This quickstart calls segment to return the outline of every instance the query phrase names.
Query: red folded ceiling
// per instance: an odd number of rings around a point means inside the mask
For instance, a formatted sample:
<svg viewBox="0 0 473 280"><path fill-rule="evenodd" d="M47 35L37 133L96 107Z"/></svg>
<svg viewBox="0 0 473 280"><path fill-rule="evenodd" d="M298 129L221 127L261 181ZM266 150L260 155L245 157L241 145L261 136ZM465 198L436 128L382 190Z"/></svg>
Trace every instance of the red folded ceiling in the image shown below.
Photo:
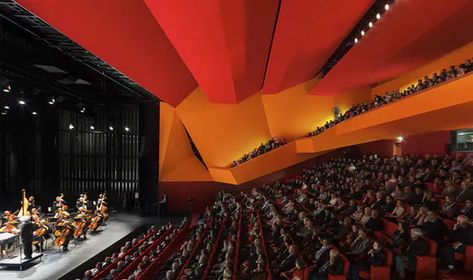
<svg viewBox="0 0 473 280"><path fill-rule="evenodd" d="M175 106L181 102L197 86L194 79L145 4L142 0L37 0L18 0L17 2L80 45L102 59L163 100Z"/></svg>
<svg viewBox="0 0 473 280"><path fill-rule="evenodd" d="M355 88L368 85L395 77L407 71L415 69L473 40L473 1L469 0L425 0L407 1L397 0L391 6L389 10L374 26L335 66L312 90L312 94L324 95L339 94Z"/></svg>
<svg viewBox="0 0 473 280"><path fill-rule="evenodd" d="M175 1L145 0L149 8L200 85L203 89L209 100L222 103L236 103L261 90L273 30L276 18L278 0L217 0L195 1Z"/></svg>
<svg viewBox="0 0 473 280"><path fill-rule="evenodd" d="M318 72L328 59L372 5L375 0L341 0L337 1L317 0L300 0L296 1L282 1L280 8L264 84L262 93L275 93L315 77Z"/></svg>

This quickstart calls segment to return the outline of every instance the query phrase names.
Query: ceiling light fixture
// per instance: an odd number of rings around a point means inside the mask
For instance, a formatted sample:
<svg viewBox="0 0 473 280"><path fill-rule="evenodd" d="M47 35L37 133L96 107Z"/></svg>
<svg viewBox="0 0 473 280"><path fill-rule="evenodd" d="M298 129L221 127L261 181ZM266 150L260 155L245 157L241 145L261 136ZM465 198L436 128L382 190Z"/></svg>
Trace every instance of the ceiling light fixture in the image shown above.
<svg viewBox="0 0 473 280"><path fill-rule="evenodd" d="M385 4L384 8L385 8L386 11L388 11L390 7L389 4Z"/></svg>

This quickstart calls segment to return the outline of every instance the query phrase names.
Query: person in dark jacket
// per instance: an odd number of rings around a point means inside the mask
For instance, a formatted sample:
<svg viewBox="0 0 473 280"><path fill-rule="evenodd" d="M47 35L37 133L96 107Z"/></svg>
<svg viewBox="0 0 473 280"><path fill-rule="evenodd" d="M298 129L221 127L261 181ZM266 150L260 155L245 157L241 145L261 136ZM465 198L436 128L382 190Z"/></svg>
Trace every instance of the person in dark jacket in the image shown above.
<svg viewBox="0 0 473 280"><path fill-rule="evenodd" d="M379 231L383 229L384 222L383 224L383 222L379 216L379 210L375 209L373 209L371 215L372 213L371 219L368 220L365 225L366 230L370 231L371 232L375 231Z"/></svg>
<svg viewBox="0 0 473 280"><path fill-rule="evenodd" d="M359 279L359 270L365 271L369 271L371 266L380 266L385 264L386 260L386 254L381 245L378 241L374 241L371 249L366 255L361 258L357 258L350 262L350 266L348 271L347 278L355 280Z"/></svg>
<svg viewBox="0 0 473 280"><path fill-rule="evenodd" d="M436 213L432 211L428 211L426 217L426 222L421 225L417 226L423 231L424 231L425 236L434 241L438 244L442 243L445 235L447 234L448 230L448 229L444 222L440 219Z"/></svg>
<svg viewBox="0 0 473 280"><path fill-rule="evenodd" d="M24 256L25 259L31 259L32 257L32 251L33 229L33 225L31 221L30 216L25 216L20 218L20 232L21 240L23 248Z"/></svg>
<svg viewBox="0 0 473 280"><path fill-rule="evenodd" d="M407 264L407 269L412 271L415 270L416 264L416 256L427 255L429 252L429 245L427 240L423 238L423 232L418 228L412 228L410 232L411 240L410 244L407 247L403 252L395 257L395 269L401 279L404 279L406 276L406 266Z"/></svg>
<svg viewBox="0 0 473 280"><path fill-rule="evenodd" d="M343 272L344 264L343 260L340 256L338 250L334 248L335 249L331 249L329 255L329 259L322 265L318 271L313 271L316 272L312 275L310 277L311 280L318 280L327 279L329 275L341 275Z"/></svg>
<svg viewBox="0 0 473 280"><path fill-rule="evenodd" d="M455 266L454 253L465 253L465 246L473 245L473 226L469 222L468 217L464 215L460 215L457 217L457 221L453 228L453 230L449 232L446 242L447 244L444 249L442 259L444 263L447 267L449 271L455 270Z"/></svg>

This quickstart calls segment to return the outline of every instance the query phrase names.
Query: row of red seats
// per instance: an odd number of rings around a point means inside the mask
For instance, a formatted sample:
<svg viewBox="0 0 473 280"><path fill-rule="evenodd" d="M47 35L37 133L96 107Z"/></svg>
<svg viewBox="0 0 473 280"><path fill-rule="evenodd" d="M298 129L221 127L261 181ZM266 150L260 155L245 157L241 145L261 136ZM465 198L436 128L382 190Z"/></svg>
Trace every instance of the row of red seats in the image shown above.
<svg viewBox="0 0 473 280"><path fill-rule="evenodd" d="M265 259L265 262L266 280L270 280L272 279L269 258L267 251L266 242L263 231L263 226L262 224L259 210L256 210L256 215L257 221L259 228L259 235L263 249L263 255Z"/></svg>
<svg viewBox="0 0 473 280"><path fill-rule="evenodd" d="M172 225L168 230L157 239L149 246L124 269L118 274L116 278L119 279L125 279L133 273L138 266L144 256L148 255L150 251L155 249L174 229Z"/></svg>
<svg viewBox="0 0 473 280"><path fill-rule="evenodd" d="M153 276L160 268L165 262L182 244L186 239L188 234L191 232L191 228L189 224L182 227L179 231L176 236L157 257L145 270L138 275L137 280L142 280L151 279Z"/></svg>
<svg viewBox="0 0 473 280"><path fill-rule="evenodd" d="M215 243L213 245L211 253L207 262L206 268L203 275L202 280L206 280L208 277L211 269L214 263L218 248L219 248L223 240L222 239L223 232L227 221L227 217L225 217L221 224Z"/></svg>
<svg viewBox="0 0 473 280"><path fill-rule="evenodd" d="M189 256L181 268L176 279L180 279L180 278L184 273L185 270L193 259L197 251L205 237L208 231L213 225L214 221L214 217L212 216L210 220L204 230L200 235L198 239L195 243L190 255Z"/></svg>
<svg viewBox="0 0 473 280"><path fill-rule="evenodd" d="M139 247L144 242L150 238L155 234L156 234L158 230L156 229L146 235L128 250L125 255L118 258L111 263L94 276L93 280L98 280L103 278L107 276L109 272L117 267L118 262L124 260L127 255L132 255Z"/></svg>
<svg viewBox="0 0 473 280"><path fill-rule="evenodd" d="M235 252L233 264L232 279L235 280L237 279L238 263L240 251L241 236L242 224L242 218L243 214L242 209L240 209L238 223L237 238L235 246Z"/></svg>

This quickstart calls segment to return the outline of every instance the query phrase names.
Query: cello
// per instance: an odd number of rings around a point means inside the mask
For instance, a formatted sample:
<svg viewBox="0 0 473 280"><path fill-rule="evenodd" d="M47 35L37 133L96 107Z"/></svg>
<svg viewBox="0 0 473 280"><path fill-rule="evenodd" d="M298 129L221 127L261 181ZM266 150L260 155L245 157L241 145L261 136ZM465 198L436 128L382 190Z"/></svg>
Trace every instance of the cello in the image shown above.
<svg viewBox="0 0 473 280"><path fill-rule="evenodd" d="M55 230L55 234L57 233L56 239L54 240L54 244L59 248L64 247L65 250L67 250L67 246L69 242L70 236L72 234L73 230L71 224L66 220L57 225L59 226L57 227L61 227L61 230L57 229Z"/></svg>
<svg viewBox="0 0 473 280"><path fill-rule="evenodd" d="M74 238L78 238L83 235L84 237L84 239L86 239L87 223L84 217L85 217L85 214L83 213L79 213L75 218L75 220L73 224L74 228L74 232L73 234Z"/></svg>

